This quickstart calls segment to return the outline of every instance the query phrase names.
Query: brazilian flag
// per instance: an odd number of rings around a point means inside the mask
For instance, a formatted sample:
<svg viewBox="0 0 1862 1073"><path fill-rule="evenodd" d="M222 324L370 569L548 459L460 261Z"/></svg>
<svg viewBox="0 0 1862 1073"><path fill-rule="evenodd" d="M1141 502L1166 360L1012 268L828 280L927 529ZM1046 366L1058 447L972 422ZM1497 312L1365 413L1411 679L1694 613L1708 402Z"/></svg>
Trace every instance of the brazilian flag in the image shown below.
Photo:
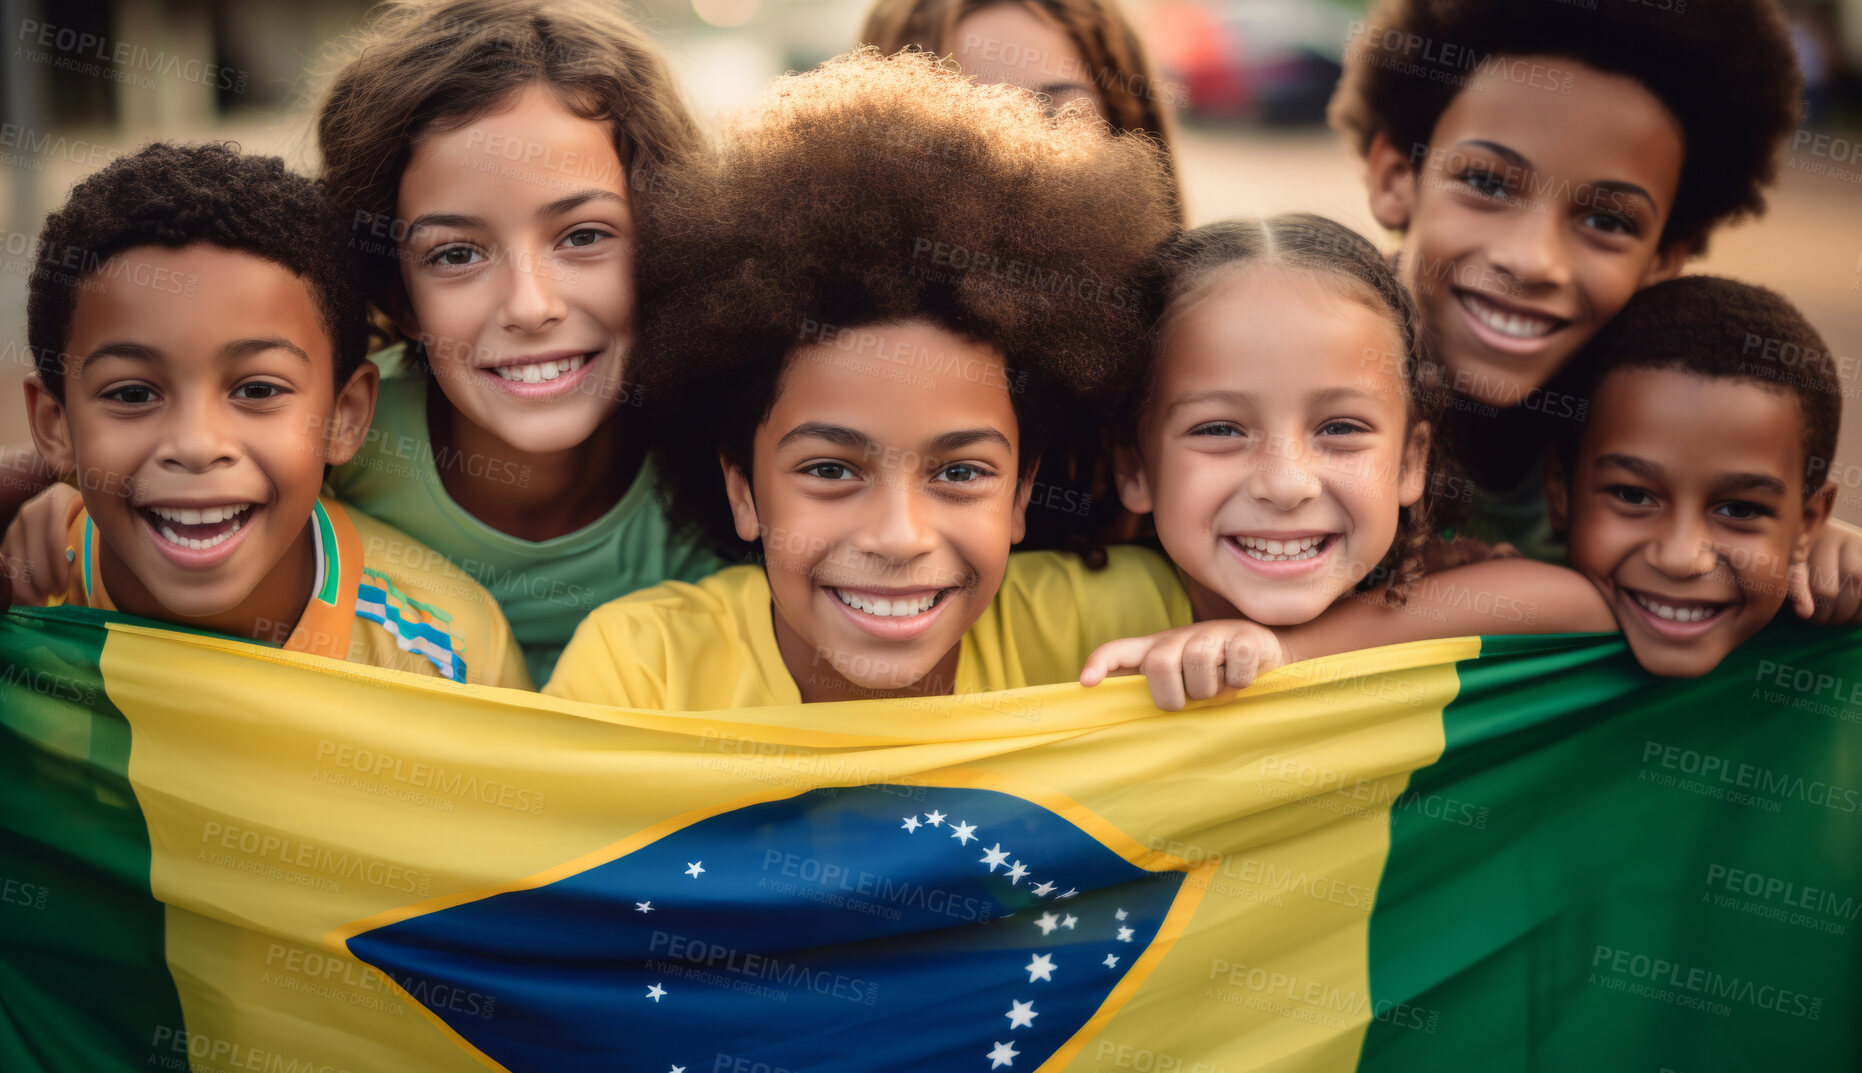
<svg viewBox="0 0 1862 1073"><path fill-rule="evenodd" d="M649 1073L824 1071L1841 1070L1862 1068L1862 661L1855 632L1774 625L1701 680L1651 679L1612 635L1451 639L1358 652L1280 669L1231 702L1162 714L1136 679L972 696L683 714L610 709L342 664L88 611L16 610L0 618L0 1062L5 1071L633 1071Z"/></svg>

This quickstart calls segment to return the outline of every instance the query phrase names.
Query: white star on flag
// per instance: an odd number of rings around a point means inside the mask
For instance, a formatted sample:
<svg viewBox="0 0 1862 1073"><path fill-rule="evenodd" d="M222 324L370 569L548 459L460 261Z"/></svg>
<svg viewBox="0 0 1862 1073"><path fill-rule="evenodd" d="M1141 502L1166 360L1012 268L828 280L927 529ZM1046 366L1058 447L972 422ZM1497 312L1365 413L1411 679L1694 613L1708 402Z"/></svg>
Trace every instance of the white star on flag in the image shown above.
<svg viewBox="0 0 1862 1073"><path fill-rule="evenodd" d="M925 814L925 820L924 822L934 827L940 826L942 822L946 817L941 811L933 810Z"/></svg>
<svg viewBox="0 0 1862 1073"><path fill-rule="evenodd" d="M1025 1002L1012 1000L1012 1009L1003 1015L1010 1019L1010 1028L1031 1027L1032 1019L1037 1016L1039 1012L1034 1011L1032 1001Z"/></svg>
<svg viewBox="0 0 1862 1073"><path fill-rule="evenodd" d="M979 863L983 863L989 866L989 870L993 873L998 865L1007 865L1009 852L1002 850L998 842L992 849L985 851L985 856L981 858Z"/></svg>
<svg viewBox="0 0 1862 1073"><path fill-rule="evenodd" d="M1133 938L1133 929L1126 927L1119 927L1117 937L1120 942L1131 942Z"/></svg>
<svg viewBox="0 0 1862 1073"><path fill-rule="evenodd" d="M918 818L915 816L905 817L901 827L910 833L914 833L921 824Z"/></svg>
<svg viewBox="0 0 1862 1073"><path fill-rule="evenodd" d="M1012 884L1018 884L1019 880L1029 874L1029 870L1018 859L1006 874L1011 880Z"/></svg>
<svg viewBox="0 0 1862 1073"><path fill-rule="evenodd" d="M1058 896L1058 898L1063 899L1072 897L1078 894L1077 889L1071 888L1068 891Z"/></svg>
<svg viewBox="0 0 1862 1073"><path fill-rule="evenodd" d="M639 902L636 903L636 911L642 913L650 913L653 909L650 899L649 901Z"/></svg>
<svg viewBox="0 0 1862 1073"><path fill-rule="evenodd" d="M674 1065L670 1068L670 1073L685 1073L686 1067L682 1066Z"/></svg>
<svg viewBox="0 0 1862 1073"><path fill-rule="evenodd" d="M707 870L702 867L702 861L689 862L685 874L695 878Z"/></svg>
<svg viewBox="0 0 1862 1073"><path fill-rule="evenodd" d="M1128 918L1128 912L1121 907L1117 909L1115 915L1116 919L1122 921Z"/></svg>
<svg viewBox="0 0 1862 1073"><path fill-rule="evenodd" d="M650 986L645 997L651 998L657 1004L662 996L667 995L666 991L658 982Z"/></svg>
<svg viewBox="0 0 1862 1073"><path fill-rule="evenodd" d="M995 1042L992 1051L986 1056L992 1060L991 1070L1004 1066L1012 1066L1014 1057L1018 1056L1020 1052L1014 1049L1011 1043Z"/></svg>
<svg viewBox="0 0 1862 1073"><path fill-rule="evenodd" d="M1067 914L1062 922L1062 926L1071 930L1075 929L1078 922L1077 916L1071 914Z"/></svg>
<svg viewBox="0 0 1862 1073"><path fill-rule="evenodd" d="M1042 929L1044 935L1050 934L1058 925L1058 920L1054 913L1049 912L1044 914L1034 922L1038 926Z"/></svg>
<svg viewBox="0 0 1862 1073"><path fill-rule="evenodd" d="M974 833L976 826L958 821L952 828L951 837L958 839L961 845L967 845L968 841L975 839Z"/></svg>
<svg viewBox="0 0 1862 1073"><path fill-rule="evenodd" d="M1116 967L1120 959L1115 955L1107 954L1102 964L1108 967Z"/></svg>
<svg viewBox="0 0 1862 1073"><path fill-rule="evenodd" d="M1051 892L1054 888L1055 884L1044 880L1042 883L1032 888L1034 894L1044 896Z"/></svg>
<svg viewBox="0 0 1862 1073"><path fill-rule="evenodd" d="M1029 965L1025 966L1030 975L1030 983L1040 980L1052 981L1052 971L1057 967L1051 959L1051 955L1045 954L1034 955Z"/></svg>

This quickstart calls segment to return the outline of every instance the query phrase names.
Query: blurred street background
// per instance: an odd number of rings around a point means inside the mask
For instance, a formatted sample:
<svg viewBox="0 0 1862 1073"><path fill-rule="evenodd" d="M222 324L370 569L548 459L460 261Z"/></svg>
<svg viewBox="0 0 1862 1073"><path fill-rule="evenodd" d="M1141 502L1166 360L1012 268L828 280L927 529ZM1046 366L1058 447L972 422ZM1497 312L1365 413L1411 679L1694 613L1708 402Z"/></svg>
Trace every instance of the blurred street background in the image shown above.
<svg viewBox="0 0 1862 1073"><path fill-rule="evenodd" d="M310 124L322 46L359 24L369 4L359 0L0 0L0 33L6 34L0 154L0 363L0 448L29 444L19 383L30 365L24 343L26 282L38 227L74 181L153 139L235 140L249 151L279 154L307 173L316 167ZM1389 247L1395 242L1369 218L1357 160L1321 120L1348 31L1364 12L1365 0L1124 0L1164 78L1179 87L1179 152L1191 223L1298 209L1333 215ZM1776 288L1800 305L1852 371L1862 360L1862 0L1787 4L1811 88L1811 120L1791 138L1768 216L1721 233L1694 270L1730 275ZM632 5L673 58L701 118L749 101L777 74L810 66L853 45L868 0L650 0ZM1834 474L1840 485L1838 516L1862 523L1862 382L1845 382L1845 427Z"/></svg>

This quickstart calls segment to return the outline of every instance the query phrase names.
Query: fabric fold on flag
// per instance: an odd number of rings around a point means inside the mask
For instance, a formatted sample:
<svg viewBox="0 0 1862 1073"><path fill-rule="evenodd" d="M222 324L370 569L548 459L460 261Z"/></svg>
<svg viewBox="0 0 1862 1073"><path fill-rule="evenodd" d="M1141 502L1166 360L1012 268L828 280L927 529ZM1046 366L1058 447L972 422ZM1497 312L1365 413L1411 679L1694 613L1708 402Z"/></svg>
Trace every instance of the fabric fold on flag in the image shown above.
<svg viewBox="0 0 1862 1073"><path fill-rule="evenodd" d="M1311 1070L1485 1068L1841 1068L1862 1051L1853 1016L1862 992L1855 918L1862 909L1862 666L1855 632L1777 624L1697 681L1650 679L1613 636L1461 638L1352 653L1280 669L1234 700L1164 714L1136 678L955 697L693 713L635 712L401 674L73 609L19 609L0 617L0 1059L7 1070L736 1070Z"/></svg>

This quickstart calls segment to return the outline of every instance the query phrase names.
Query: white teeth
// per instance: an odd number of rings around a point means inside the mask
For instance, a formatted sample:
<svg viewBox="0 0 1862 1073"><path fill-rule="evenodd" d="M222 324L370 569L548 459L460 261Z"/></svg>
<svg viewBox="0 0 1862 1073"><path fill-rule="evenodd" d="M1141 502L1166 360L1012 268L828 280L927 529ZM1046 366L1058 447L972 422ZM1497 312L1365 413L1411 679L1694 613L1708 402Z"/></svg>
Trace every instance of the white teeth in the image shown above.
<svg viewBox="0 0 1862 1073"><path fill-rule="evenodd" d="M227 531L212 537L203 539L183 537L175 533L171 527L165 525L160 528L161 536L170 543L178 546L195 550L206 550L217 546L229 539L244 527L244 519L238 519Z"/></svg>
<svg viewBox="0 0 1862 1073"><path fill-rule="evenodd" d="M251 504L241 504L202 508L184 508L150 507L146 509L165 520L185 525L216 524L240 516L250 509Z"/></svg>
<svg viewBox="0 0 1862 1073"><path fill-rule="evenodd" d="M1718 614L1721 608L1717 607L1697 606L1683 608L1660 603L1639 593L1632 593L1633 599L1641 606L1659 618L1684 623L1699 622Z"/></svg>
<svg viewBox="0 0 1862 1073"><path fill-rule="evenodd" d="M1464 304L1482 323L1502 334L1518 338L1534 338L1545 335L1556 325L1556 321L1544 318L1521 315L1502 311L1476 298L1471 297Z"/></svg>
<svg viewBox="0 0 1862 1073"><path fill-rule="evenodd" d="M907 599L865 598L840 589L832 589L834 593L843 603L865 613L881 617L909 617L927 612L937 601L938 593Z"/></svg>
<svg viewBox="0 0 1862 1073"><path fill-rule="evenodd" d="M552 380L580 368L586 361L586 355L578 355L568 358L538 363L495 367L492 371L507 381L531 384Z"/></svg>
<svg viewBox="0 0 1862 1073"><path fill-rule="evenodd" d="M1251 558L1262 561L1290 561L1313 558L1328 538L1322 535L1282 541L1246 536L1239 536L1233 538Z"/></svg>

